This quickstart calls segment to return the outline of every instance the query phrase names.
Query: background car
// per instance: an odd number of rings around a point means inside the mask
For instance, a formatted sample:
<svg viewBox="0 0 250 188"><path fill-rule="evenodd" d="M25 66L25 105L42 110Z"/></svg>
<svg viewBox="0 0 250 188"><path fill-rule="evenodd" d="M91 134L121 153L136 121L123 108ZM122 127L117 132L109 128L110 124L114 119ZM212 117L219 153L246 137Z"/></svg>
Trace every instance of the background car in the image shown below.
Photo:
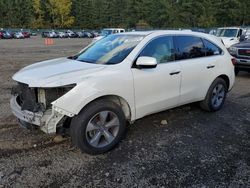
<svg viewBox="0 0 250 188"><path fill-rule="evenodd" d="M69 36L64 32L61 31L59 32L58 33L59 38L67 38Z"/></svg>
<svg viewBox="0 0 250 188"><path fill-rule="evenodd" d="M51 32L48 32L47 37L50 38L59 38L59 36L58 32L53 31L49 31Z"/></svg>
<svg viewBox="0 0 250 188"><path fill-rule="evenodd" d="M11 36L11 38L14 38L15 32L16 31L9 30L8 32Z"/></svg>
<svg viewBox="0 0 250 188"><path fill-rule="evenodd" d="M76 33L78 36L78 38L84 38L84 31L79 31Z"/></svg>
<svg viewBox="0 0 250 188"><path fill-rule="evenodd" d="M29 31L22 31L23 36L26 38L30 38L31 34Z"/></svg>
<svg viewBox="0 0 250 188"><path fill-rule="evenodd" d="M93 37L98 37L100 35L98 31L94 31L90 32L93 34Z"/></svg>
<svg viewBox="0 0 250 188"><path fill-rule="evenodd" d="M69 38L77 38L78 37L77 33L73 32L75 31L67 30L65 33L67 34Z"/></svg>
<svg viewBox="0 0 250 188"><path fill-rule="evenodd" d="M32 32L31 35L32 36L37 36L37 33L36 32Z"/></svg>
<svg viewBox="0 0 250 188"><path fill-rule="evenodd" d="M248 39L243 41L237 44L231 46L229 49L230 54L236 58L235 71L236 76L239 72L240 71L246 71L250 72L250 38Z"/></svg>
<svg viewBox="0 0 250 188"><path fill-rule="evenodd" d="M99 34L96 38L95 36L92 42L95 42L109 35L119 33L124 33L125 31L125 29L119 28L106 28L102 30L101 31L100 36Z"/></svg>
<svg viewBox="0 0 250 188"><path fill-rule="evenodd" d="M45 31L41 33L42 38L44 38L48 37L48 33L50 32L47 31Z"/></svg>
<svg viewBox="0 0 250 188"><path fill-rule="evenodd" d="M216 29L211 29L211 31L210 29L208 33L212 35L216 35Z"/></svg>
<svg viewBox="0 0 250 188"><path fill-rule="evenodd" d="M24 39L25 38L23 34L21 33L23 32L15 32L14 34L14 38L17 39Z"/></svg>
<svg viewBox="0 0 250 188"><path fill-rule="evenodd" d="M1 32L0 30L1 35L0 33L1 39L12 39L13 37L8 31L2 30Z"/></svg>
<svg viewBox="0 0 250 188"><path fill-rule="evenodd" d="M94 34L89 31L84 31L84 34L85 38L94 38Z"/></svg>

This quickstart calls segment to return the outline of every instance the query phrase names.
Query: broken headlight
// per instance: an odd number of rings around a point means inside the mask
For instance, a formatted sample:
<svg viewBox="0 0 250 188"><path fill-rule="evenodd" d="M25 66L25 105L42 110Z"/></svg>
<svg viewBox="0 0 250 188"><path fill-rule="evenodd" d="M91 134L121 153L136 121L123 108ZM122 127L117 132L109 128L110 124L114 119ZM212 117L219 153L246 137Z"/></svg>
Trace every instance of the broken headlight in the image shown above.
<svg viewBox="0 0 250 188"><path fill-rule="evenodd" d="M45 107L47 109L51 107L51 103L64 95L76 86L76 84L70 84L72 85L68 85L54 88L38 88L37 95L38 93L38 102L43 104Z"/></svg>

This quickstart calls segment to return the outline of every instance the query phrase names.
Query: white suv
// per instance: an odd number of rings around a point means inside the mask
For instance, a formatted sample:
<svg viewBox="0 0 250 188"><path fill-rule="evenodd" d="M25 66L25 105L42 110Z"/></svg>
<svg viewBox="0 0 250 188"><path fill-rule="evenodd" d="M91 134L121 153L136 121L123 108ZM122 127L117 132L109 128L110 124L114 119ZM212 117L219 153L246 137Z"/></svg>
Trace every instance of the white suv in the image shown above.
<svg viewBox="0 0 250 188"><path fill-rule="evenodd" d="M62 128L69 128L73 143L85 152L95 154L105 152L114 147L123 138L126 127L126 122L132 122L147 115L189 103L200 101L201 107L208 111L216 111L222 108L227 93L233 86L235 77L234 72L233 59L219 39L210 35L186 31L153 31L149 32L135 32L111 35L95 43L88 46L75 56L45 61L25 67L13 76L14 80L18 82L12 93L11 106L13 112L18 119L21 125L26 127L37 126L47 133L55 133Z"/></svg>

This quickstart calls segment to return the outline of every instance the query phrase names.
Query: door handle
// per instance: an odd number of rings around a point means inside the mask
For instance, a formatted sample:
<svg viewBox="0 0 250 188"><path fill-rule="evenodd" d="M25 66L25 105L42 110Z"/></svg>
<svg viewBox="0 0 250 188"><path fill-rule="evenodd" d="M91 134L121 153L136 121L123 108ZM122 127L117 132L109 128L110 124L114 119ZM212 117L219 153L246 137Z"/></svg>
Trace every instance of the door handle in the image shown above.
<svg viewBox="0 0 250 188"><path fill-rule="evenodd" d="M214 68L216 66L214 65L208 65L207 68L208 69Z"/></svg>
<svg viewBox="0 0 250 188"><path fill-rule="evenodd" d="M172 75L170 76L178 74L182 71L174 71L168 74Z"/></svg>

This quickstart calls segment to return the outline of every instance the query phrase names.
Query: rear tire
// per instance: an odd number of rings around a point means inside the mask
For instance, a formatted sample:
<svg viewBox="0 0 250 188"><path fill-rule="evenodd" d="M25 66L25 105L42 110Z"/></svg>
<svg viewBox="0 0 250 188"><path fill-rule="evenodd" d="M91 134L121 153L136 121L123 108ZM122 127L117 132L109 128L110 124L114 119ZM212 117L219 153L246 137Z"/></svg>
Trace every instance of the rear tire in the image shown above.
<svg viewBox="0 0 250 188"><path fill-rule="evenodd" d="M228 90L227 85L224 79L220 78L217 78L211 85L207 93L206 97L200 104L200 105L202 109L210 112L214 112L220 110L224 104Z"/></svg>
<svg viewBox="0 0 250 188"><path fill-rule="evenodd" d="M73 144L77 146L83 152L90 154L100 154L108 151L114 148L123 137L124 137L126 129L126 119L124 114L122 110L119 105L118 105L112 101L108 100L98 100L91 103L84 108L77 116L72 119L70 128L70 132Z"/></svg>

